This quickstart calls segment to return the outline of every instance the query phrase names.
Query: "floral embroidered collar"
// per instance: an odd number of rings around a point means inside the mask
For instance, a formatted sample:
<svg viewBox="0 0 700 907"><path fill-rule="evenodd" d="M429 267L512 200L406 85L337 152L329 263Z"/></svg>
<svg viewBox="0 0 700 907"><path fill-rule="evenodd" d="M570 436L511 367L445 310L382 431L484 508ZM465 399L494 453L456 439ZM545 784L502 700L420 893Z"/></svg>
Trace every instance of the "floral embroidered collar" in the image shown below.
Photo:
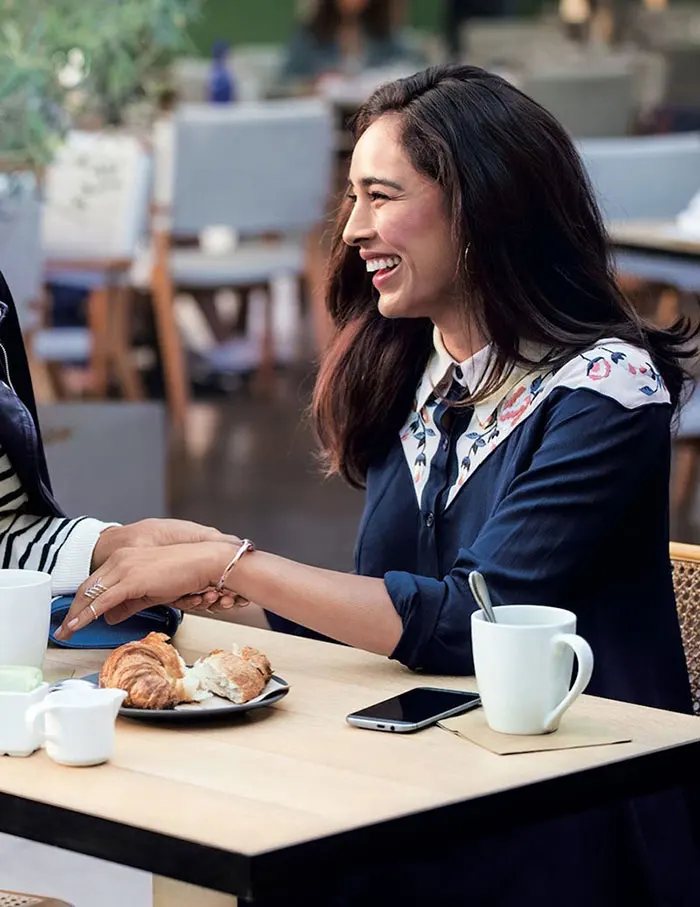
<svg viewBox="0 0 700 907"><path fill-rule="evenodd" d="M467 429L456 441L454 453L458 468L456 481L449 489L446 506L450 505L459 491L480 466L509 436L556 388L587 389L615 399L620 405L630 409L654 403L669 404L669 393L646 351L614 338L603 340L595 347L574 357L558 370L536 367L529 371L514 368L503 387L475 408ZM429 476L432 462L440 445L442 428L434 419L440 400L435 391L446 392L445 382L454 377L466 386L470 380L482 380L489 363L489 348L485 348L465 363L455 363L439 341L418 389L416 400L400 433L400 438L411 473L419 507ZM528 349L526 355L533 360L542 358ZM462 369L462 380L455 374L456 368ZM469 386L472 391L478 384Z"/></svg>
<svg viewBox="0 0 700 907"><path fill-rule="evenodd" d="M473 393L478 390L487 378L491 367L491 345L485 346L468 359L459 362L452 357L445 347L439 331L436 326L433 331L433 351L416 393L415 407L418 412L427 404L432 395L446 393L453 379ZM486 425L499 405L517 385L521 384L532 371L521 367L514 366L503 385L475 406L474 411L476 417L482 426ZM527 357L534 360L543 358L546 352L544 347L527 344L524 352Z"/></svg>

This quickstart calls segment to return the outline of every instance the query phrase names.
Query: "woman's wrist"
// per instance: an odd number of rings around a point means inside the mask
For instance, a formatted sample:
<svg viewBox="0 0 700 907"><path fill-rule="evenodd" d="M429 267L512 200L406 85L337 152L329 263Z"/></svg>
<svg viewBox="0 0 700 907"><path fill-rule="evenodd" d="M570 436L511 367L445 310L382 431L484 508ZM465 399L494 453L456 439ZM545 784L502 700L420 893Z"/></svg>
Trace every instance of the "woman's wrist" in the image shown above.
<svg viewBox="0 0 700 907"><path fill-rule="evenodd" d="M99 535L92 552L90 567L90 572L100 568L113 552L124 544L124 527L120 525L115 524L106 527Z"/></svg>
<svg viewBox="0 0 700 907"><path fill-rule="evenodd" d="M208 583L211 587L216 587L223 575L228 565L242 544L240 539L232 540L225 542L209 542L205 543L208 549L207 561Z"/></svg>

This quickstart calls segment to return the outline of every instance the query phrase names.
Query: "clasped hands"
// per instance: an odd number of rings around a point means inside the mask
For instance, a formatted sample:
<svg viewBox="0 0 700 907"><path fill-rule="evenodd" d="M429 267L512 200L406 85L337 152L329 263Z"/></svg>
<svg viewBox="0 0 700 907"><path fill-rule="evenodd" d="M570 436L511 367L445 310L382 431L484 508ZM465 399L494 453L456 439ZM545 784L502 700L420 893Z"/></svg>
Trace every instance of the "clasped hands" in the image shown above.
<svg viewBox="0 0 700 907"><path fill-rule="evenodd" d="M140 610L159 604L170 604L182 610L214 613L248 603L231 592L219 593L215 587L217 582L241 541L238 537L225 534L214 528L187 521L171 519L147 519L142 521L122 526L109 527L101 533L93 551L90 575L77 591L74 601L61 627L57 632L58 638L67 639L102 614L109 624L119 623ZM99 583L100 594L89 593Z"/></svg>

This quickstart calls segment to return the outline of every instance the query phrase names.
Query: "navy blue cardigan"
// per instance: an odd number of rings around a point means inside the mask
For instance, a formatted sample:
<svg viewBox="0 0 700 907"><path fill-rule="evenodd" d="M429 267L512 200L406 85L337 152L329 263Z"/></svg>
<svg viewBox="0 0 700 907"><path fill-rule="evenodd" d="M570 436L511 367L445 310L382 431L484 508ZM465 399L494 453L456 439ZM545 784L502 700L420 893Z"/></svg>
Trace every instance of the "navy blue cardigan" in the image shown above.
<svg viewBox="0 0 700 907"><path fill-rule="evenodd" d="M473 408L456 408L445 402L465 385L475 387L484 362L454 363L438 342L404 427L386 455L369 468L365 509L356 546L356 571L383 579L404 628L393 657L414 670L465 675L473 671L469 618L476 607L466 580L470 568L482 570L496 603L549 604L576 612L579 630L594 649L595 669L588 693L684 712L690 711L689 685L676 612L669 559L668 500L671 407L666 387L645 352L611 339L554 372L513 372L504 389ZM684 907L697 904L698 855L693 832L697 814L685 792L673 791L482 839L477 835L469 849L444 839L435 853L378 863L376 871L354 875L322 893L323 907L383 903L463 905L609 907L630 903L643 907ZM274 627L309 636L311 632L270 615ZM318 903L303 896L283 901L289 907Z"/></svg>
<svg viewBox="0 0 700 907"><path fill-rule="evenodd" d="M457 367L438 344L403 430L385 457L371 466L356 550L356 572L382 578L403 623L403 634L393 656L413 670L452 674L473 673L469 619L476 606L466 581L470 569L479 569L485 576L495 603L545 604L566 608L578 614L578 632L592 644L596 664L588 693L687 713L690 709L689 685L675 605L669 557L668 500L671 407L667 389L644 351L612 339L555 372L528 373L515 369L503 390L474 408L454 408L441 395L453 381L468 383L470 363ZM273 626L308 633L271 615Z"/></svg>

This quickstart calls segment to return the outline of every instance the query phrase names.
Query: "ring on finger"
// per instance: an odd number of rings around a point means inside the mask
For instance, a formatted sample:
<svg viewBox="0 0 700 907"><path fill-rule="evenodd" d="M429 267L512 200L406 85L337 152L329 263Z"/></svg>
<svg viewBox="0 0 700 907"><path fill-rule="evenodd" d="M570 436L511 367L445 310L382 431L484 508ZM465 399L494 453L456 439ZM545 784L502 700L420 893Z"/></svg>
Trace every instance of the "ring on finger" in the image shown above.
<svg viewBox="0 0 700 907"><path fill-rule="evenodd" d="M100 581L102 580L98 580L90 586L85 592L84 596L94 601L97 598L102 594L107 591L107 587Z"/></svg>
<svg viewBox="0 0 700 907"><path fill-rule="evenodd" d="M92 602L89 602L88 607L90 610L93 616L94 620L97 620L99 615L98 614Z"/></svg>

